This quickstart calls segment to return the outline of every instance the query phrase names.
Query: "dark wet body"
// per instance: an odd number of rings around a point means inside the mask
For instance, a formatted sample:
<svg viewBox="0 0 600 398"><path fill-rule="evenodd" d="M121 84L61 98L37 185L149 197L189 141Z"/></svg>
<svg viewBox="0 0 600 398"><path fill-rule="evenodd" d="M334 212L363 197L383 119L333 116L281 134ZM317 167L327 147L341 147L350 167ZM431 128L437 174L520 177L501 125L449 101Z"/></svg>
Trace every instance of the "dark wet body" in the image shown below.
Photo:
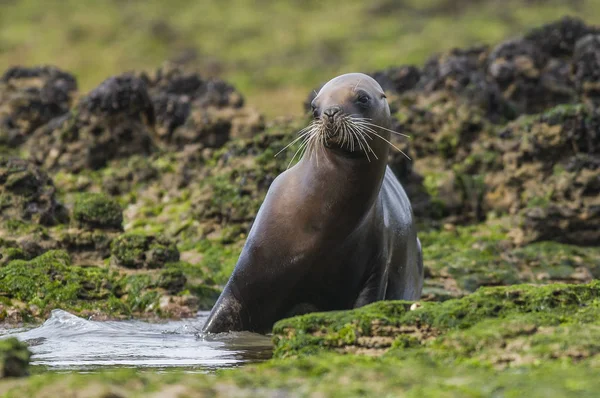
<svg viewBox="0 0 600 398"><path fill-rule="evenodd" d="M257 216L233 273L203 330L214 333L235 330L269 332L277 320L301 313L355 308L378 300L389 299L417 300L420 296L423 280L422 260L410 203L402 187L384 161L369 161L365 158L355 158L332 148L319 153L318 166L315 156L304 156L299 163L279 176L272 184ZM387 159L387 146L374 146L381 159Z"/></svg>

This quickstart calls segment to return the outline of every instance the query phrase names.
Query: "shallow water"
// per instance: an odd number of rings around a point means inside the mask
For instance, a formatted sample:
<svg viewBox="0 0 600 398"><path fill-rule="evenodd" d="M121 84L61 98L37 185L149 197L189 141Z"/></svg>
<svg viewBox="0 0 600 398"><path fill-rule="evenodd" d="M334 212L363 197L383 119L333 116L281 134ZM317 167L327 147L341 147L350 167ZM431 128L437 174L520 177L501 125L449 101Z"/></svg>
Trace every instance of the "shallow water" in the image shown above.
<svg viewBox="0 0 600 398"><path fill-rule="evenodd" d="M268 359L271 354L271 341L269 337L247 332L222 334L211 336L202 336L199 332L209 312L202 313L195 319L162 323L151 323L140 321L95 321L83 319L62 310L53 310L50 318L39 327L31 329L0 329L0 338L11 336L28 343L33 354L32 365L41 365L53 370L84 371L88 372L101 369L122 367L167 369L180 368L195 372L208 372L215 369L233 367Z"/></svg>

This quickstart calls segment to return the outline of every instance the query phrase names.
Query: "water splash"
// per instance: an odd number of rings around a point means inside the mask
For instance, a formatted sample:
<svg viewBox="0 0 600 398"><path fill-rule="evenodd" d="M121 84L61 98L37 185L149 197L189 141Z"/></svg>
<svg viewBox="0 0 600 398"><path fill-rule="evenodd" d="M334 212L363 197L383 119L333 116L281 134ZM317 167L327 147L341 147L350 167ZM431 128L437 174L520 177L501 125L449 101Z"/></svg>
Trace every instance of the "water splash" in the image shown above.
<svg viewBox="0 0 600 398"><path fill-rule="evenodd" d="M269 337L247 332L203 336L199 332L209 313L202 313L195 319L162 323L151 323L140 321L96 321L83 319L62 310L57 309L52 311L50 318L39 327L32 329L7 329L0 331L0 339L12 336L29 344L33 353L32 364L45 366L55 370L72 370L87 371L114 367L157 368L184 368L191 371L206 372L216 369L239 366L243 364L268 359L271 353L271 342Z"/></svg>

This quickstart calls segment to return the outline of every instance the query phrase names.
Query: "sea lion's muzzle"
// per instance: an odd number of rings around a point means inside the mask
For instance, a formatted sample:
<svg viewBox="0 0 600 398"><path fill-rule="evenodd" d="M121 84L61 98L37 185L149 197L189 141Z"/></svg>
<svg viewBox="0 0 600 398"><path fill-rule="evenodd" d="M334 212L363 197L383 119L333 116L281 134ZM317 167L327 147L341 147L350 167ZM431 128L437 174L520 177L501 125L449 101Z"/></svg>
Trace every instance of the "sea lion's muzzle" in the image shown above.
<svg viewBox="0 0 600 398"><path fill-rule="evenodd" d="M336 115L337 115L341 112L341 107L337 106L332 106L323 111L323 114L325 117L330 123L334 123L335 121Z"/></svg>

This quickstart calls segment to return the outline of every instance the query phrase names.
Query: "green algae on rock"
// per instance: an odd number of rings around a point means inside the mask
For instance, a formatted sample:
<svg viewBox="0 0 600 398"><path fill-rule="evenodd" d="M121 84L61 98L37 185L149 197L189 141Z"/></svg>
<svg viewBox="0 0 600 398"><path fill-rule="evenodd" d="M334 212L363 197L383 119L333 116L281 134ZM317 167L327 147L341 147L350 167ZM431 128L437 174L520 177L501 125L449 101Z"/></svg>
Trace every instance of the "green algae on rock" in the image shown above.
<svg viewBox="0 0 600 398"><path fill-rule="evenodd" d="M94 193L82 193L76 197L72 212L74 220L78 222L83 228L90 228L109 229L122 230L123 216L121 207L117 201L107 195Z"/></svg>
<svg viewBox="0 0 600 398"><path fill-rule="evenodd" d="M148 235L132 233L126 233L116 238L111 245L111 264L124 267L137 269L144 268L152 269L157 268L162 268L166 263L179 261L179 252L174 244L163 237L157 237Z"/></svg>
<svg viewBox="0 0 600 398"><path fill-rule="evenodd" d="M209 308L214 302L218 293L210 284L206 283L202 273L189 264L181 263L171 263L162 271L131 274L107 267L72 265L69 253L59 250L51 250L31 260L12 260L0 268L0 289L4 297L0 304L0 319L14 323L44 319L54 308L60 308L81 316L94 315L97 319L110 318L127 318L134 316L146 318L165 317L191 317L200 309Z"/></svg>
<svg viewBox="0 0 600 398"><path fill-rule="evenodd" d="M426 275L423 296L424 300L443 300L468 294L483 286L509 285L523 283L543 284L560 282L567 283L589 283L596 277L600 263L600 247L585 247L548 241L531 243L521 247L515 245L510 237L512 231L509 219L501 219L475 225L467 226L447 225L440 230L426 230L419 233L423 248Z"/></svg>
<svg viewBox="0 0 600 398"><path fill-rule="evenodd" d="M15 338L10 338L6 339L0 340L0 378L15 377L22 377L28 375L29 362L32 354L27 347L27 345L19 341Z"/></svg>
<svg viewBox="0 0 600 398"><path fill-rule="evenodd" d="M46 225L52 225L58 223L65 222L68 218L65 208L58 202L55 188L52 180L46 173L29 161L14 158L10 159L0 157L0 219L7 222L22 221Z"/></svg>
<svg viewBox="0 0 600 398"><path fill-rule="evenodd" d="M596 281L589 284L575 285L558 284L543 286L519 285L505 287L483 288L468 296L439 303L424 303L412 306L409 302L393 301L378 302L352 311L309 314L280 321L273 328L275 348L274 356L283 358L291 356L314 354L327 349L342 352L362 352L373 355L380 355L388 351L412 347L423 349L426 355L430 343L434 344L453 329L463 332L489 319L500 319L506 324L517 317L530 314L530 324L553 326L570 323L595 324L600 307L600 283Z"/></svg>
<svg viewBox="0 0 600 398"><path fill-rule="evenodd" d="M595 397L600 386L597 376L597 367L589 367L589 361L569 364L556 361L542 362L534 366L504 369L457 363L439 363L426 358L416 356L404 359L399 359L390 355L376 358L324 353L314 356L295 359L273 360L264 364L219 372L215 375L193 374L181 371L161 372L142 372L130 369L88 374L60 374L50 372L16 380L0 382L0 394L8 398L57 396L72 392L92 398L116 397L185 396L191 398L210 397L269 397L276 396L297 397L316 396L339 397L391 396L422 397L471 397L504 396L509 397L526 396L534 398Z"/></svg>
<svg viewBox="0 0 600 398"><path fill-rule="evenodd" d="M115 274L107 269L93 267L87 268L72 266L68 253L61 251L50 251L30 261L20 260L11 261L0 270L0 289L8 299L26 303L31 313L33 305L42 311L60 306L70 308L85 305L85 299L107 299L118 290L119 281ZM24 314L25 318L32 315L25 310Z"/></svg>

